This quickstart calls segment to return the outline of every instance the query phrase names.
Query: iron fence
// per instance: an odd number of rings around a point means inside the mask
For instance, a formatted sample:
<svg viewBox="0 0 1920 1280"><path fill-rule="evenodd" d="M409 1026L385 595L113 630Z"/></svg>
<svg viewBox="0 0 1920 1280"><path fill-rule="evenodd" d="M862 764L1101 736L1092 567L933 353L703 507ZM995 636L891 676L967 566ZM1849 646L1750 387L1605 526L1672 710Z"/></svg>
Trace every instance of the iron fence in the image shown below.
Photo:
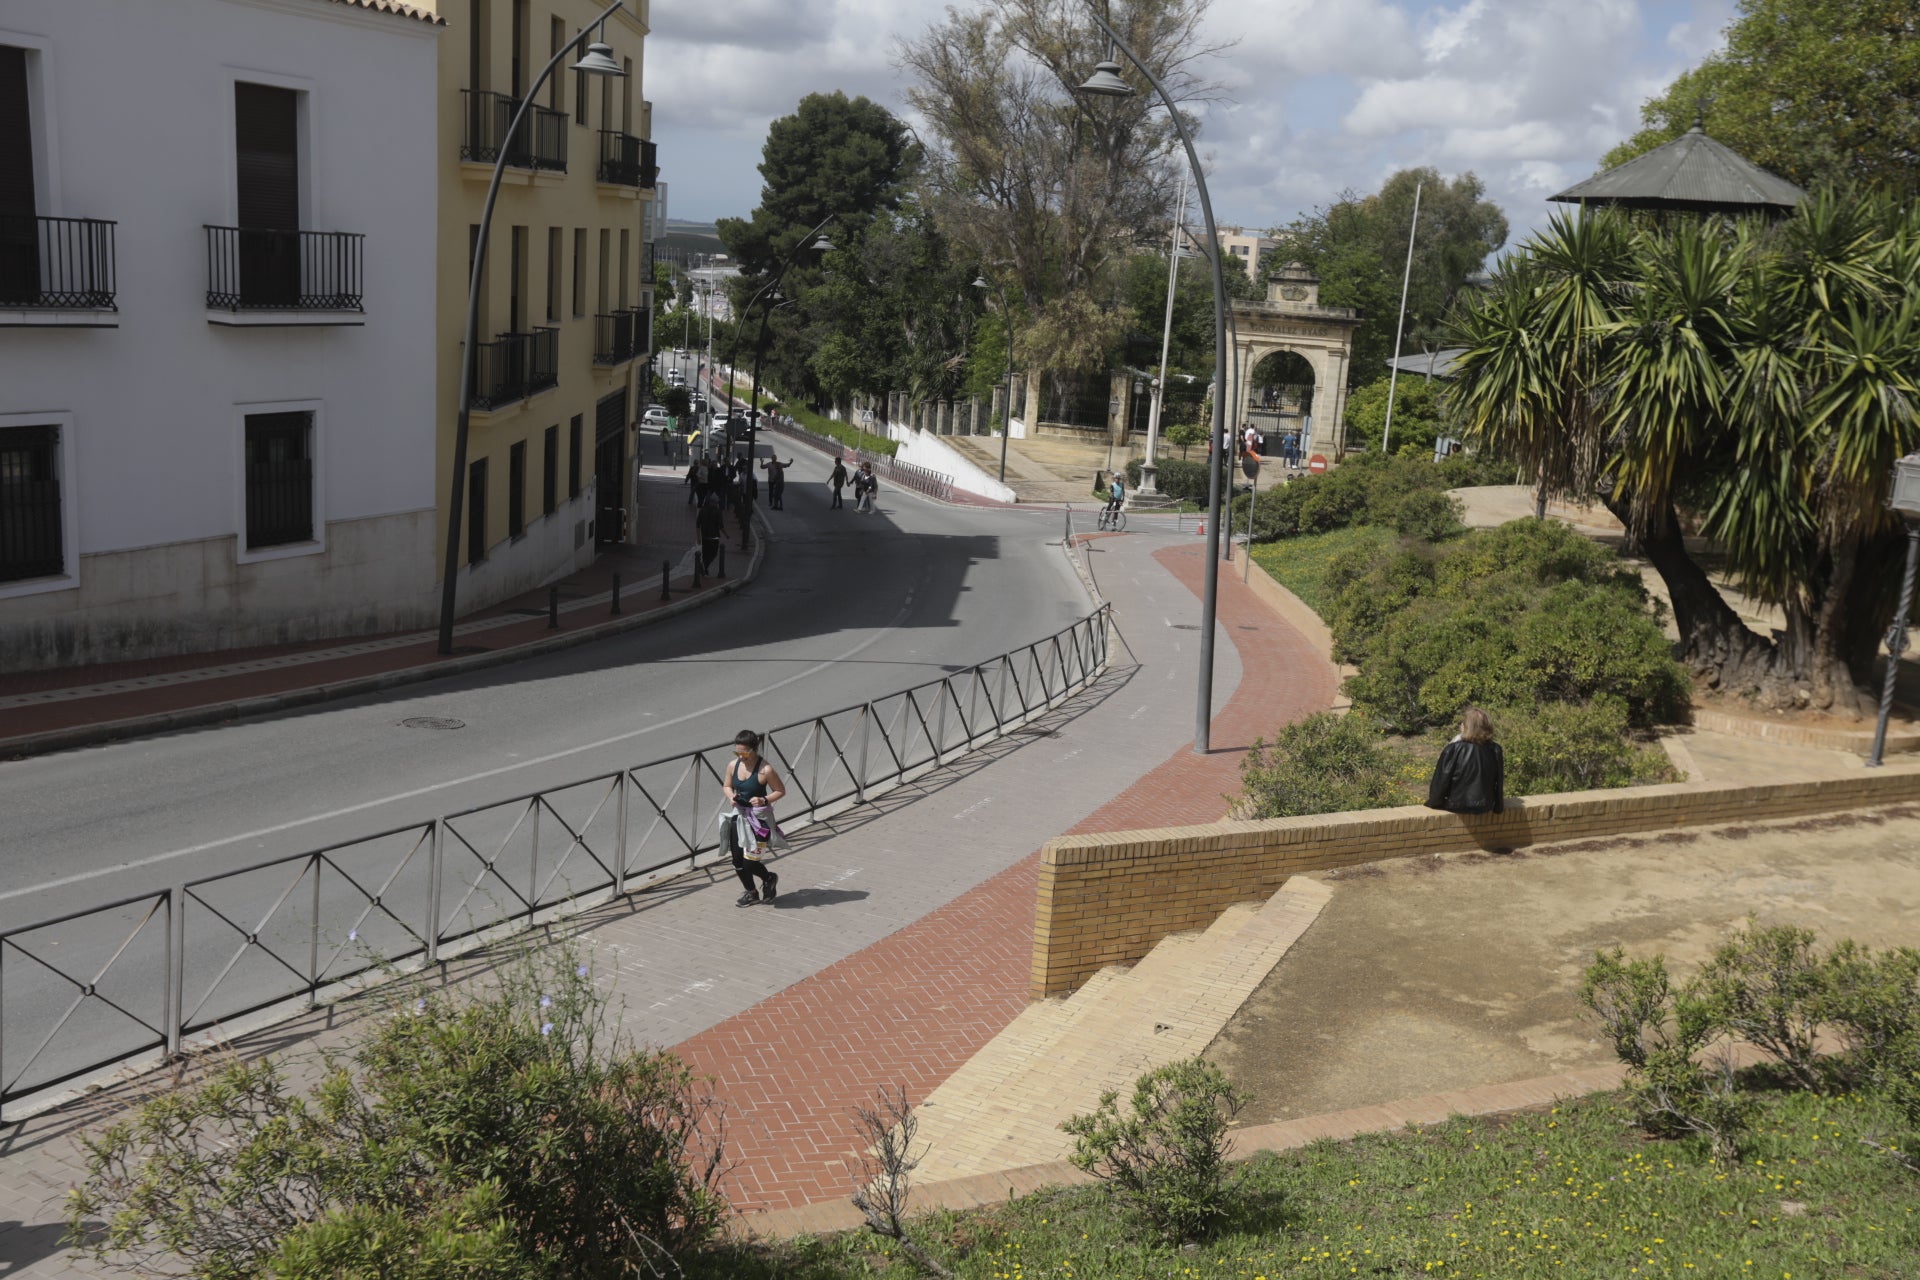
<svg viewBox="0 0 1920 1280"><path fill-rule="evenodd" d="M591 908L674 875L727 860L716 827L731 743L700 749L200 879L0 933L0 1121L58 1104L65 1091L301 1013L391 973L435 964L515 931ZM790 833L870 800L1017 729L1088 686L1108 665L1108 616L1105 607L1049 637L937 680L771 730L761 748L788 783L780 823Z"/></svg>
<svg viewBox="0 0 1920 1280"><path fill-rule="evenodd" d="M207 307L227 311L257 310L363 311L364 234L354 233L207 226L208 276Z"/></svg>
<svg viewBox="0 0 1920 1280"><path fill-rule="evenodd" d="M463 89L463 134L460 155L461 160L492 164L499 159L502 145L521 101L504 94ZM569 115L530 103L522 125L507 146L507 164L514 167L566 172Z"/></svg>
<svg viewBox="0 0 1920 1280"><path fill-rule="evenodd" d="M858 460L872 463L876 475L903 487L912 489L942 501L951 501L954 487L953 479L950 475L901 461L889 455L854 448ZM770 427L812 444L837 456L847 453L849 448L841 441L806 428L791 418L778 414L768 414L763 419Z"/></svg>
<svg viewBox="0 0 1920 1280"><path fill-rule="evenodd" d="M498 334L494 342L476 344L469 395L470 405L476 409L489 409L527 398L557 384L557 349L558 327L537 326L531 332Z"/></svg>
<svg viewBox="0 0 1920 1280"><path fill-rule="evenodd" d="M95 219L46 217L29 214L0 213L0 307L116 310L115 222Z"/></svg>

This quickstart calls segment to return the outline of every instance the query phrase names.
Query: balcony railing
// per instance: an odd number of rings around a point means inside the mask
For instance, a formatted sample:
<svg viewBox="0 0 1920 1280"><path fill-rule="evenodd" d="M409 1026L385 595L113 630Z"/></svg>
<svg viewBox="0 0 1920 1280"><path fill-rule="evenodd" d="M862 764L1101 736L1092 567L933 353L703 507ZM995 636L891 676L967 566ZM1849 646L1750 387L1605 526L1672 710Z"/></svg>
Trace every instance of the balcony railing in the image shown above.
<svg viewBox="0 0 1920 1280"><path fill-rule="evenodd" d="M503 94L463 89L463 136L461 160L494 164L498 159L519 101ZM567 165L568 114L533 105L508 149L507 165L521 168L565 172Z"/></svg>
<svg viewBox="0 0 1920 1280"><path fill-rule="evenodd" d="M597 177L600 182L646 189L654 188L658 172L656 143L617 131L601 130L600 135L600 159Z"/></svg>
<svg viewBox="0 0 1920 1280"><path fill-rule="evenodd" d="M90 219L44 217L25 214L0 214L0 308L116 310L115 222Z"/></svg>
<svg viewBox="0 0 1920 1280"><path fill-rule="evenodd" d="M210 309L230 311L270 310L359 312L363 310L363 234L353 233L206 226L209 273L207 304Z"/></svg>
<svg viewBox="0 0 1920 1280"><path fill-rule="evenodd" d="M557 342L559 329L535 328L531 333L499 334L494 342L476 345L469 401L473 408L485 410L523 399L557 384Z"/></svg>
<svg viewBox="0 0 1920 1280"><path fill-rule="evenodd" d="M594 363L598 365L617 365L634 357L638 350L643 328L643 314L636 309L595 316Z"/></svg>

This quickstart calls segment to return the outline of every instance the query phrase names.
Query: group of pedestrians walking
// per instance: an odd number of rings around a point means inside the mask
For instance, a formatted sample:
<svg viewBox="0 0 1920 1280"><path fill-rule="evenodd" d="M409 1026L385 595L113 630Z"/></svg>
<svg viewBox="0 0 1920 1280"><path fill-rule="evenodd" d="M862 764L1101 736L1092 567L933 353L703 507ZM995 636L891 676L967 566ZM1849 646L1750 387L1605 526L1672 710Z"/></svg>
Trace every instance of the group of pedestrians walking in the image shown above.
<svg viewBox="0 0 1920 1280"><path fill-rule="evenodd" d="M830 508L840 508L844 507L842 491L850 482L855 493L855 509L871 515L875 509L874 503L877 492L877 480L870 461L861 461L857 470L850 472L841 458L837 457L827 482L832 494Z"/></svg>

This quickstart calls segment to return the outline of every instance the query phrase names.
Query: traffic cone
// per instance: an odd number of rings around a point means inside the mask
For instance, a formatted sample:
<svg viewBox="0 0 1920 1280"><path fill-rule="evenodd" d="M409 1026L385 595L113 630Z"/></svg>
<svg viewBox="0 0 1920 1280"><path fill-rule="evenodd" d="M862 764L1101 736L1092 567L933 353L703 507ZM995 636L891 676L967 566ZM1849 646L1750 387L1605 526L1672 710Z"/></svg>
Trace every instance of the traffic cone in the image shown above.
<svg viewBox="0 0 1920 1280"><path fill-rule="evenodd" d="M1196 533L1201 537L1206 537L1206 531L1205 520L1203 519L1198 522Z"/></svg>

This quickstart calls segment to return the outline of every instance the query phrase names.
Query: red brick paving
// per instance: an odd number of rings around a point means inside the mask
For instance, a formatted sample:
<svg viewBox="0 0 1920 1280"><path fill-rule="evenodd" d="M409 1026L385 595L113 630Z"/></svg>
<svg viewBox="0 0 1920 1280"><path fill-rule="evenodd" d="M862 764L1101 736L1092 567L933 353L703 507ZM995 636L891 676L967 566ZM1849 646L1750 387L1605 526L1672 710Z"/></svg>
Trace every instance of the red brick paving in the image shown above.
<svg viewBox="0 0 1920 1280"><path fill-rule="evenodd" d="M693 1069L714 1078L719 1095L733 1105L730 1136L737 1167L731 1193L742 1211L790 1207L845 1195L849 1185L846 1160L860 1145L848 1110L870 1100L876 1085L904 1086L912 1098L925 1096L1011 1022L1025 1003L1028 988L1038 852L897 933L817 973L676 1047ZM1217 602L1219 622L1239 652L1244 675L1230 700L1213 721L1213 751L1205 757L1183 748L1075 827L1075 833L1216 821L1236 783L1239 761L1256 736L1332 703L1338 675L1299 635L1264 608L1223 565ZM1157 552L1155 559L1198 596L1201 592L1204 546L1183 546Z"/></svg>

